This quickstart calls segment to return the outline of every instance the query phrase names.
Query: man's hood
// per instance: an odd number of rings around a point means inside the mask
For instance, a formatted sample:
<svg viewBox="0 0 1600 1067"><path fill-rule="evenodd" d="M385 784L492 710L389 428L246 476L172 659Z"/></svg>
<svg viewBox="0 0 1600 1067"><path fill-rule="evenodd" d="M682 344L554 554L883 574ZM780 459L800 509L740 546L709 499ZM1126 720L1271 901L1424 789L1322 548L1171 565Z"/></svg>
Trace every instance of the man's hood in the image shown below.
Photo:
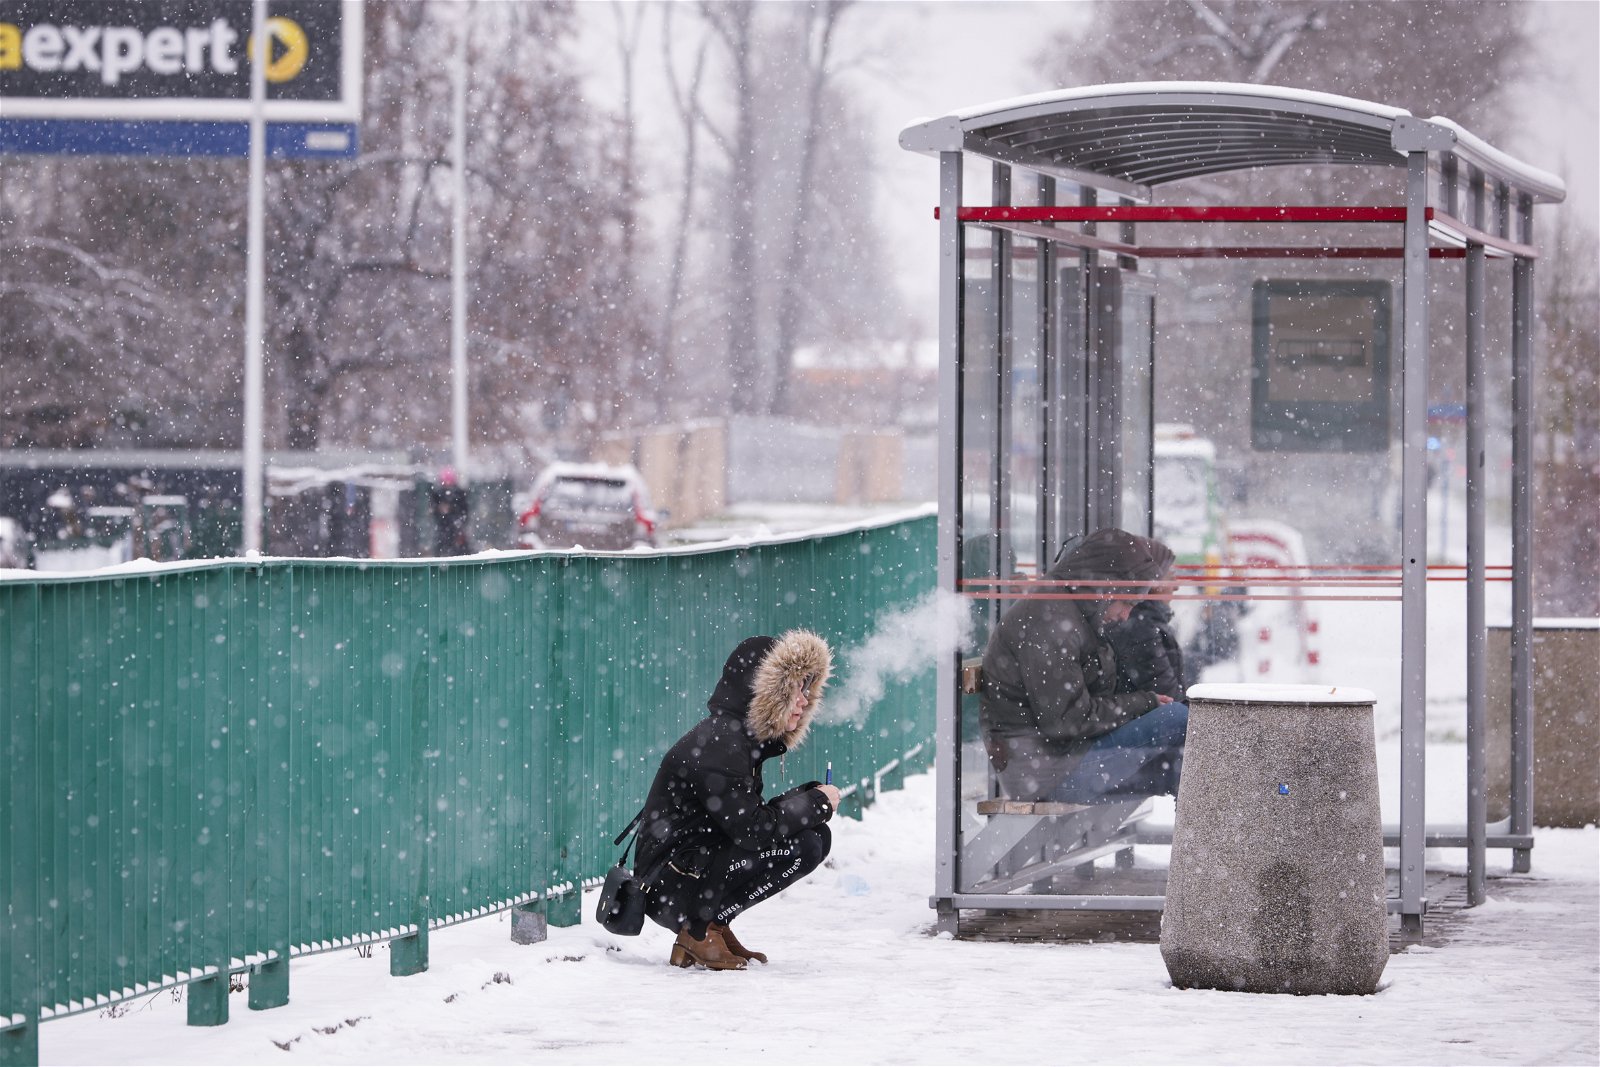
<svg viewBox="0 0 1600 1067"><path fill-rule="evenodd" d="M791 630L776 638L765 635L744 639L729 657L708 706L714 711L740 714L752 735L760 741L782 740L790 750L802 743L820 706L822 694L831 673L831 650L821 637L807 630ZM811 704L795 730L786 729L788 710L796 686L810 679Z"/></svg>
<svg viewBox="0 0 1600 1067"><path fill-rule="evenodd" d="M1085 592L1107 592L1141 596L1154 583L1165 577L1175 559L1173 552L1159 541L1114 528L1105 528L1091 533L1054 563L1046 574L1049 579L1071 583L1084 582L1126 582L1122 586L1086 585L1082 587ZM1107 601L1085 600L1077 603L1085 616L1098 628Z"/></svg>

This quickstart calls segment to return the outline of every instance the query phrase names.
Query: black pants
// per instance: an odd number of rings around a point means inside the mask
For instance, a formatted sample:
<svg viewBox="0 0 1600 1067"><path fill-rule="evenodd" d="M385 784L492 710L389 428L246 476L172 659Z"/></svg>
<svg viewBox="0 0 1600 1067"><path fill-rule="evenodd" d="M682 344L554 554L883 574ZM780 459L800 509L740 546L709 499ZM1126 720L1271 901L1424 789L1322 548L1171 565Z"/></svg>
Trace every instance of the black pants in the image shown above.
<svg viewBox="0 0 1600 1067"><path fill-rule="evenodd" d="M707 925L714 921L725 925L742 912L811 873L827 856L831 847L831 833L827 826L817 826L755 853L731 845L721 850L703 850L675 858L657 880L649 906L649 914L656 923L676 932L688 924L690 937L704 939Z"/></svg>

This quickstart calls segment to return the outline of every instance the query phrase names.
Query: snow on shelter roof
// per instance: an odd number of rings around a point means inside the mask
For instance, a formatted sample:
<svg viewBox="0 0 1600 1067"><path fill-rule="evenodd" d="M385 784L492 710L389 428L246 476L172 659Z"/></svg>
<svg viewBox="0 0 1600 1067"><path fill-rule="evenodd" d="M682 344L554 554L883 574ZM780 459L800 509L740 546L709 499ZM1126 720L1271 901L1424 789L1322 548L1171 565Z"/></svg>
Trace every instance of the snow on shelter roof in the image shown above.
<svg viewBox="0 0 1600 1067"><path fill-rule="evenodd" d="M1053 91L996 102L913 123L899 134L903 149L930 154L960 150L1148 201L1152 186L1198 176L1263 167L1302 164L1405 165L1406 152L1426 149L1450 153L1489 176L1541 201L1561 201L1566 191L1562 180L1497 150L1447 118L1417 119L1404 109L1310 90L1240 83L1175 81L1099 85Z"/></svg>

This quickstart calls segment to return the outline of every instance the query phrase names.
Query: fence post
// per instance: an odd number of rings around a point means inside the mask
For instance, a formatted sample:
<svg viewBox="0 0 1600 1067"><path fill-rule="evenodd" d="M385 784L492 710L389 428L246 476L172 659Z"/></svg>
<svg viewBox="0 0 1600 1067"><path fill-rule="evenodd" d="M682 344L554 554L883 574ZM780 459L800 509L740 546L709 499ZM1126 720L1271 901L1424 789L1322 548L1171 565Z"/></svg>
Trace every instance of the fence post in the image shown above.
<svg viewBox="0 0 1600 1067"><path fill-rule="evenodd" d="M545 941L548 937L548 919L542 899L518 905L512 909L510 937L513 942L519 944L531 944Z"/></svg>
<svg viewBox="0 0 1600 1067"><path fill-rule="evenodd" d="M0 869L0 889L4 890L5 905L0 908L0 1014L0 1034L0 1065L34 1067L39 1063L38 1044L39 1008L46 995L42 945L47 932L41 915L40 790L42 772L38 739L40 727L40 593L39 586L0 588L0 617L11 649L0 658L0 706L9 712L0 722L0 757L8 771L0 783L0 802L4 802L10 821L0 848L7 861Z"/></svg>
<svg viewBox="0 0 1600 1067"><path fill-rule="evenodd" d="M567 882L550 889L542 899L548 924L557 927L567 927L580 925L582 916L582 894L580 885L573 882Z"/></svg>
<svg viewBox="0 0 1600 1067"><path fill-rule="evenodd" d="M879 789L886 791L892 791L904 789L905 772L903 759L897 758L892 760L883 769L878 776Z"/></svg>
<svg viewBox="0 0 1600 1067"><path fill-rule="evenodd" d="M292 565L269 571L255 563L239 571L235 612L243 621L244 672L239 702L244 722L235 724L236 737L246 739L249 748L244 795L249 803L243 834L256 843L251 869L254 875L255 918L260 925L251 927L270 956L249 975L247 1008L262 1011L288 1004L292 921L291 855L297 836L291 828L298 773L291 745L287 635L292 632L291 609L297 573Z"/></svg>
<svg viewBox="0 0 1600 1067"><path fill-rule="evenodd" d="M573 734L589 727L589 723L574 724L574 671L569 661L573 646L582 647L570 634L580 617L587 617L587 608L581 596L574 598L567 595L570 584L581 581L586 588L591 582L591 567L584 561L567 556L558 564L555 606L551 616L559 622L550 652L549 684L556 736L547 747L549 758L548 795L552 803L551 822L555 882L541 897L548 925L558 927L578 926L581 922L581 856L578 849L578 832L574 825L580 792L576 782L579 759Z"/></svg>
<svg viewBox="0 0 1600 1067"><path fill-rule="evenodd" d="M230 978L226 971L189 982L185 990L187 1005L187 1022L189 1026L204 1027L225 1025L229 1018L228 1001Z"/></svg>
<svg viewBox="0 0 1600 1067"><path fill-rule="evenodd" d="M252 1010L265 1010L286 1005L289 999L289 965L287 960L281 958L262 963L253 970L248 979L248 1007Z"/></svg>
<svg viewBox="0 0 1600 1067"><path fill-rule="evenodd" d="M392 939L390 943L390 966L391 976L398 977L408 976L426 971L429 965L428 927L425 920L418 928L415 933Z"/></svg>
<svg viewBox="0 0 1600 1067"><path fill-rule="evenodd" d="M410 751L413 823L410 847L415 856L416 879L412 918L416 928L414 933L390 941L390 967L392 976L405 976L422 972L428 968L429 872L433 800L429 786L428 761L431 741L429 668L432 652L427 650L418 659L412 673ZM438 641L442 636L432 629L431 620L429 630Z"/></svg>
<svg viewBox="0 0 1600 1067"><path fill-rule="evenodd" d="M200 654L203 703L199 711L200 743L188 766L179 766L176 773L194 775L197 787L199 835L191 847L193 878L199 879L202 914L195 920L197 953L215 972L190 983L186 992L189 1026L219 1026L229 1022L232 915L230 821L235 815L229 795L230 709L229 674L237 668L228 645L232 601L222 594L229 576L221 570L171 577L174 594L192 598L195 606L185 628L203 640Z"/></svg>
<svg viewBox="0 0 1600 1067"><path fill-rule="evenodd" d="M0 1067L36 1067L39 1063L38 1018L36 1013L25 1013L19 1016L12 1016L12 1025L0 1032ZM16 1018L21 1018L23 1022L15 1023Z"/></svg>

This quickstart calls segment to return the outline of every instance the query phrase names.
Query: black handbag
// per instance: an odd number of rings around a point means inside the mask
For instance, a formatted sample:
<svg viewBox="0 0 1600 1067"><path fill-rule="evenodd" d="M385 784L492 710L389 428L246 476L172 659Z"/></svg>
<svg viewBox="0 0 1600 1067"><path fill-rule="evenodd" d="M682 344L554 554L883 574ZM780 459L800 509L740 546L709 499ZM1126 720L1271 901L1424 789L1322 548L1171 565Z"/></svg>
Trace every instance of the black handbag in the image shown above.
<svg viewBox="0 0 1600 1067"><path fill-rule="evenodd" d="M617 862L607 873L597 902L596 919L605 930L621 936L636 936L641 932L647 909L650 878L637 876L625 864L631 842L623 851ZM644 813L643 808L613 841L618 846L635 833Z"/></svg>
<svg viewBox="0 0 1600 1067"><path fill-rule="evenodd" d="M607 874L600 893L596 914L597 921L609 932L623 936L635 936L641 932L646 913L647 900L645 891L632 871L619 861Z"/></svg>

